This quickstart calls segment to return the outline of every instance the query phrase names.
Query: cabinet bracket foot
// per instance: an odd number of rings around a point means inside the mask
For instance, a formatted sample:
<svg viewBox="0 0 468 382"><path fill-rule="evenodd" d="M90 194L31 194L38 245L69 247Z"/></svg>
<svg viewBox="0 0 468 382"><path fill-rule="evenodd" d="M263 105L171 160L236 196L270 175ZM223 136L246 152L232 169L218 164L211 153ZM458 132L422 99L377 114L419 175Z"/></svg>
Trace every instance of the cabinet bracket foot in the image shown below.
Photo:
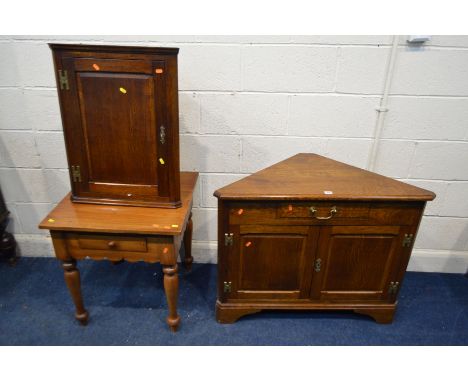
<svg viewBox="0 0 468 382"><path fill-rule="evenodd" d="M216 319L218 323L227 324L233 323L243 316L250 314L256 313L262 310L257 308L237 307L228 307L224 306L218 301L216 304Z"/></svg>
<svg viewBox="0 0 468 382"><path fill-rule="evenodd" d="M354 309L354 312L360 314L367 315L373 318L377 323L382 324L389 324L393 322L394 314L396 309L396 305L392 307L376 308L362 308Z"/></svg>

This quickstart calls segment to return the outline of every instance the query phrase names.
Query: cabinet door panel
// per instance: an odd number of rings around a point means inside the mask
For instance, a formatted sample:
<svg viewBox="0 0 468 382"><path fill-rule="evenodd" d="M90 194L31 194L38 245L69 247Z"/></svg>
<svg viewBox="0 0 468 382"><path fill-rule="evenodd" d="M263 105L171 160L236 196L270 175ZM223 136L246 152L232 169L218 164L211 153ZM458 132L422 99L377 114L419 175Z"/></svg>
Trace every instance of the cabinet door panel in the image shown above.
<svg viewBox="0 0 468 382"><path fill-rule="evenodd" d="M98 73L77 73L77 79L79 92L82 121L84 128L89 167L89 182L96 184L95 190L99 191L99 183L150 185L157 183L156 162L157 157L154 112L152 103L153 91L153 81L151 76L136 74L113 74L96 72ZM147 171L139 171L142 165Z"/></svg>
<svg viewBox="0 0 468 382"><path fill-rule="evenodd" d="M344 227L325 227L321 229L318 249L316 256L316 261L320 261L320 270L316 272L313 280L312 297L325 300L382 299L387 298L387 291L389 283L396 272L398 253L401 249L400 234L400 227L384 227L346 226Z"/></svg>
<svg viewBox="0 0 468 382"><path fill-rule="evenodd" d="M234 244L232 250L233 261L230 276L232 290L228 298L286 299L307 298L310 285L310 274L311 262L313 255L312 248L316 243L318 229L303 227L273 227L241 226L234 236Z"/></svg>

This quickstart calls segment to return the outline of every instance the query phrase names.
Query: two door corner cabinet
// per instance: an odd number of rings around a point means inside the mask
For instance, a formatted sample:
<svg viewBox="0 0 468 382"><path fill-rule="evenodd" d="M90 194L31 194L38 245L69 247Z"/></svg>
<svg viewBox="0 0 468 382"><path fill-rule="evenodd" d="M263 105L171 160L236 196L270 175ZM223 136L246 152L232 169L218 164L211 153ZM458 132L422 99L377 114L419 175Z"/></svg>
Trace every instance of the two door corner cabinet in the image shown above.
<svg viewBox="0 0 468 382"><path fill-rule="evenodd" d="M289 309L350 310L373 317L379 323L392 323L400 289L426 202L436 197L432 192L314 154L298 154L288 159L218 190L214 194L218 199L218 298L216 304L216 316L219 323L231 323L244 315L267 309Z"/></svg>
<svg viewBox="0 0 468 382"><path fill-rule="evenodd" d="M177 48L136 47L124 46L50 44L53 56L72 191L71 196L73 202L177 208L181 206L180 185L178 113Z"/></svg>

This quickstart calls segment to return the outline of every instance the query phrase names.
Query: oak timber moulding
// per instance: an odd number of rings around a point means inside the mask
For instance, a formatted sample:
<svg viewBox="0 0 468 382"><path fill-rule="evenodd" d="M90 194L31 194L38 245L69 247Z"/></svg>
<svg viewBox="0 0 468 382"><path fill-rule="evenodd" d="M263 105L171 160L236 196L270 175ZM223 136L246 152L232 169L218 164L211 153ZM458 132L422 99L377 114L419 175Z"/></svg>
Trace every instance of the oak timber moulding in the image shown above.
<svg viewBox="0 0 468 382"><path fill-rule="evenodd" d="M50 44L52 50L72 189L71 198L75 202L176 208L180 206L180 177L179 158L177 48L170 48L88 45Z"/></svg>

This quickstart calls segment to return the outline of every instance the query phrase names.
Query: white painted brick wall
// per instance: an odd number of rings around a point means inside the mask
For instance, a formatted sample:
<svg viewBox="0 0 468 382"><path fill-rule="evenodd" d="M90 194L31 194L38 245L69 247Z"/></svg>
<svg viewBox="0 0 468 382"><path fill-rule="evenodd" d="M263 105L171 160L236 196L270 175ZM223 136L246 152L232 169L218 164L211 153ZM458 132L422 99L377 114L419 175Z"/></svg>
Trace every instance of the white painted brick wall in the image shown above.
<svg viewBox="0 0 468 382"><path fill-rule="evenodd" d="M268 137L246 136L242 138L242 142L241 173L252 173L272 165L293 155L299 152L313 152L325 155L327 140L320 138L290 137Z"/></svg>
<svg viewBox="0 0 468 382"><path fill-rule="evenodd" d="M337 84L336 91L342 93L375 94L380 94L383 90L387 58L389 53L389 47L342 47L339 54L337 74Z"/></svg>
<svg viewBox="0 0 468 382"><path fill-rule="evenodd" d="M10 131L0 130L0 167L19 168L36 168L40 167L40 159L35 144L35 136L30 132L21 130L15 131Z"/></svg>
<svg viewBox="0 0 468 382"><path fill-rule="evenodd" d="M323 136L344 137L372 137L375 126L377 115L376 107L379 105L379 99L375 97L349 96L337 95L295 95L291 97L289 125L288 131L290 135L297 136L319 137Z"/></svg>
<svg viewBox="0 0 468 382"><path fill-rule="evenodd" d="M179 89L182 90L239 90L241 85L240 66L240 47L236 45L232 46L194 45L189 45L180 50L179 59Z"/></svg>
<svg viewBox="0 0 468 382"><path fill-rule="evenodd" d="M445 49L415 48L401 48L399 49L392 90L392 94L427 95L462 96L468 96L468 50L464 49L457 49L449 50Z"/></svg>
<svg viewBox="0 0 468 382"><path fill-rule="evenodd" d="M266 94L215 94L206 94L201 96L201 127L199 133L204 134L235 134L244 135L248 134L265 135L287 135L288 101L289 99L287 95Z"/></svg>
<svg viewBox="0 0 468 382"><path fill-rule="evenodd" d="M62 130L51 55L47 42L103 43L179 47L179 95L182 169L200 171L200 177L194 196L194 250L197 261L216 261L217 200L212 195L214 190L299 152L314 152L364 168L368 159L392 40L391 36L0 36L0 182L12 216L10 228L18 237L23 255L51 255L50 237L36 228L38 222L70 189ZM429 263L446 264L441 260L434 261L434 256L446 256L448 262L453 255L468 254L468 36L432 36L431 41L419 47L409 46L402 35L395 63L395 72L376 163L376 172L437 192L437 199L427 206L416 245L420 261L429 265L414 263L412 269L432 269ZM463 261L446 268L455 272Z"/></svg>
<svg viewBox="0 0 468 382"><path fill-rule="evenodd" d="M242 50L242 76L243 90L254 91L279 92L333 92L336 68L336 61L338 48L324 47L298 46L288 44L280 46L267 46L255 45L245 46Z"/></svg>
<svg viewBox="0 0 468 382"><path fill-rule="evenodd" d="M409 139L466 140L468 137L468 98L451 98L401 97L390 97L389 104L389 111L386 118L385 125L385 129L383 133L383 138Z"/></svg>

